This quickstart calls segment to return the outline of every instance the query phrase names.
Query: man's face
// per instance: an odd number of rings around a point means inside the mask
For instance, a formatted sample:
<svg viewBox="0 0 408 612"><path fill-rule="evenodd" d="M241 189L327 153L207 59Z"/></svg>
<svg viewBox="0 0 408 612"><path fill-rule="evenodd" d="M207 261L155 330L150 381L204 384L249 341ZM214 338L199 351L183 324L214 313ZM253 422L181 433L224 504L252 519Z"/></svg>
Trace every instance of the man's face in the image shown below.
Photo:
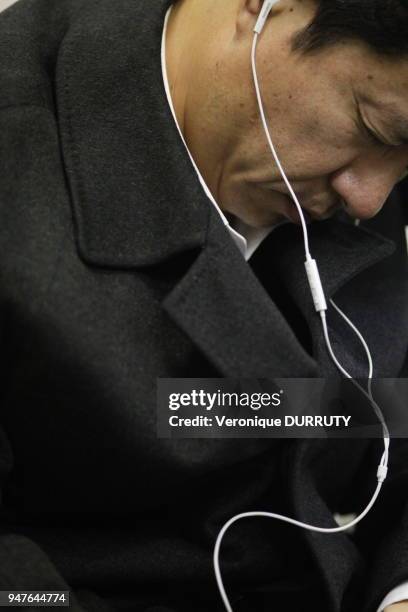
<svg viewBox="0 0 408 612"><path fill-rule="evenodd" d="M308 23L312 16L311 3L293 3L294 10L290 12L290 3L282 2L284 9L270 20L258 44L257 60L258 76L271 135L284 169L304 208L313 218L320 219L331 215L343 203L351 216L358 218L369 218L380 210L393 187L405 173L408 166L408 59L391 59L379 56L360 43L349 41L310 55L292 52L290 42L293 33ZM270 225L283 218L298 221L298 215L271 155L261 123L252 83L249 49L253 33L245 31L252 15L240 14L236 36L227 44L216 66L204 110L208 117L217 117L215 122L220 148L213 151L215 183L211 186L224 210L235 214L254 226ZM211 121L202 131L211 134Z"/></svg>

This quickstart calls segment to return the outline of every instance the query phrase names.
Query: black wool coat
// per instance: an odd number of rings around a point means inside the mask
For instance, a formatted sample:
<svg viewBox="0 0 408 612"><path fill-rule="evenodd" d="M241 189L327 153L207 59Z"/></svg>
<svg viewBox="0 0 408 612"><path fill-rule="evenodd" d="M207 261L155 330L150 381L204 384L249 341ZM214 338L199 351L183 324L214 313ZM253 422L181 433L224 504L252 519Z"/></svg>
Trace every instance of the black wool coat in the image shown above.
<svg viewBox="0 0 408 612"><path fill-rule="evenodd" d="M174 124L164 93L160 63L161 33L169 0L21 0L0 15L0 589L71 589L73 611L206 612L222 610L212 571L212 549L220 526L235 513L259 508L280 512L317 525L333 526L333 512L359 512L372 496L381 441L229 440L163 440L156 437L156 381L158 377L314 377L334 374L304 279L302 238L298 227L287 225L275 230L247 265L202 190ZM408 578L407 447L404 441L393 441L390 474L378 504L353 535L323 536L271 521L251 520L236 525L225 537L221 558L226 585L236 612L271 610L336 612L373 611L387 592ZM403 244L401 195L396 191L378 219L357 228L342 218L311 226L311 244L326 288L359 327L371 346L377 376L399 376L406 356L408 332L406 258ZM367 367L361 346L333 313L328 320L336 353L354 375L366 376Z"/></svg>

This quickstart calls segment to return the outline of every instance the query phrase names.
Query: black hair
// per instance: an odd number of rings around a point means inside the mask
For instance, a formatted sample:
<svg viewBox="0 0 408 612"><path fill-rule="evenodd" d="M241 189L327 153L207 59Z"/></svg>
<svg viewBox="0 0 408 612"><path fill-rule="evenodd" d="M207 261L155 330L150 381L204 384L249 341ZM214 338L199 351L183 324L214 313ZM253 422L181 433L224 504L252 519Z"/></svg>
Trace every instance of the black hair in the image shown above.
<svg viewBox="0 0 408 612"><path fill-rule="evenodd" d="M364 42L372 49L378 53L390 56L399 56L408 55L408 0L317 0L317 13L312 22L304 29L296 34L293 41L293 49L305 52L312 52L331 45L350 40L359 40Z"/></svg>

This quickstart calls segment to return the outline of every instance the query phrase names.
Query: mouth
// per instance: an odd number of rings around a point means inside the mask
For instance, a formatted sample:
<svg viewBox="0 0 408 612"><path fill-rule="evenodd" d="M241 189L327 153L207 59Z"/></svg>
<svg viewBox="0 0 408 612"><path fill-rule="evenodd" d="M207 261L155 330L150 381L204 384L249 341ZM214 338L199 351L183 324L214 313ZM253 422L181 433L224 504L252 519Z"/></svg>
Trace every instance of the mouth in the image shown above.
<svg viewBox="0 0 408 612"><path fill-rule="evenodd" d="M330 218L339 210L340 206L338 205L332 205L322 211L313 211L313 209L307 209L307 214L314 220L318 221L322 221Z"/></svg>
<svg viewBox="0 0 408 612"><path fill-rule="evenodd" d="M306 223L314 221L322 221L330 218L342 207L339 201L333 202L333 198L329 203L329 197L325 198L320 193L319 198L313 197L308 197L295 189ZM290 221L299 225L301 222L298 209L292 198L287 192L286 186L282 186L271 183L262 183L262 189L276 194L280 196L279 208L281 213Z"/></svg>
<svg viewBox="0 0 408 612"><path fill-rule="evenodd" d="M294 190L298 198L306 224L309 224L315 221L322 221L331 218L341 207L339 200L333 201L333 198L328 195L322 193L311 195L313 194L302 193L302 189ZM257 185L264 193L269 191L267 206L274 206L274 209L280 216L297 225L301 225L301 220L298 209L292 198L288 193L285 185L282 186L275 183L263 182Z"/></svg>
<svg viewBox="0 0 408 612"><path fill-rule="evenodd" d="M313 205L301 205L303 215L307 225L313 221L321 221L326 220L332 217L340 207L337 203L323 208L314 208ZM287 202L285 202L283 214L291 221L299 225L301 224L298 208L290 197L287 195Z"/></svg>
<svg viewBox="0 0 408 612"><path fill-rule="evenodd" d="M327 203L316 201L303 202L301 196L298 197L301 206L303 215L307 224L313 221L323 221L332 217L342 206L339 201ZM287 199L285 203L285 213L291 221L300 224L300 221L298 209L291 197L285 194Z"/></svg>
<svg viewBox="0 0 408 612"><path fill-rule="evenodd" d="M287 196L287 202L285 202L282 213L288 220L297 225L301 225L301 220L298 209L292 199ZM308 211L302 208L302 212L306 223L309 224L312 220L312 218Z"/></svg>

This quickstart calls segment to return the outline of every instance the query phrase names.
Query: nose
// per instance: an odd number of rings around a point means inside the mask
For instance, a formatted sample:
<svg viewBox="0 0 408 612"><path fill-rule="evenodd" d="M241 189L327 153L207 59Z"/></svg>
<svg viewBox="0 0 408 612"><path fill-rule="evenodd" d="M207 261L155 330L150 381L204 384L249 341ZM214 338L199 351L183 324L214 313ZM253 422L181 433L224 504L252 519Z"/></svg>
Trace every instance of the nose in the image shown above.
<svg viewBox="0 0 408 612"><path fill-rule="evenodd" d="M379 153L368 153L357 158L350 164L339 170L332 175L330 180L332 188L344 202L346 211L352 218L367 219L372 217L380 211L396 183L401 179L408 165L408 147L399 147Z"/></svg>

